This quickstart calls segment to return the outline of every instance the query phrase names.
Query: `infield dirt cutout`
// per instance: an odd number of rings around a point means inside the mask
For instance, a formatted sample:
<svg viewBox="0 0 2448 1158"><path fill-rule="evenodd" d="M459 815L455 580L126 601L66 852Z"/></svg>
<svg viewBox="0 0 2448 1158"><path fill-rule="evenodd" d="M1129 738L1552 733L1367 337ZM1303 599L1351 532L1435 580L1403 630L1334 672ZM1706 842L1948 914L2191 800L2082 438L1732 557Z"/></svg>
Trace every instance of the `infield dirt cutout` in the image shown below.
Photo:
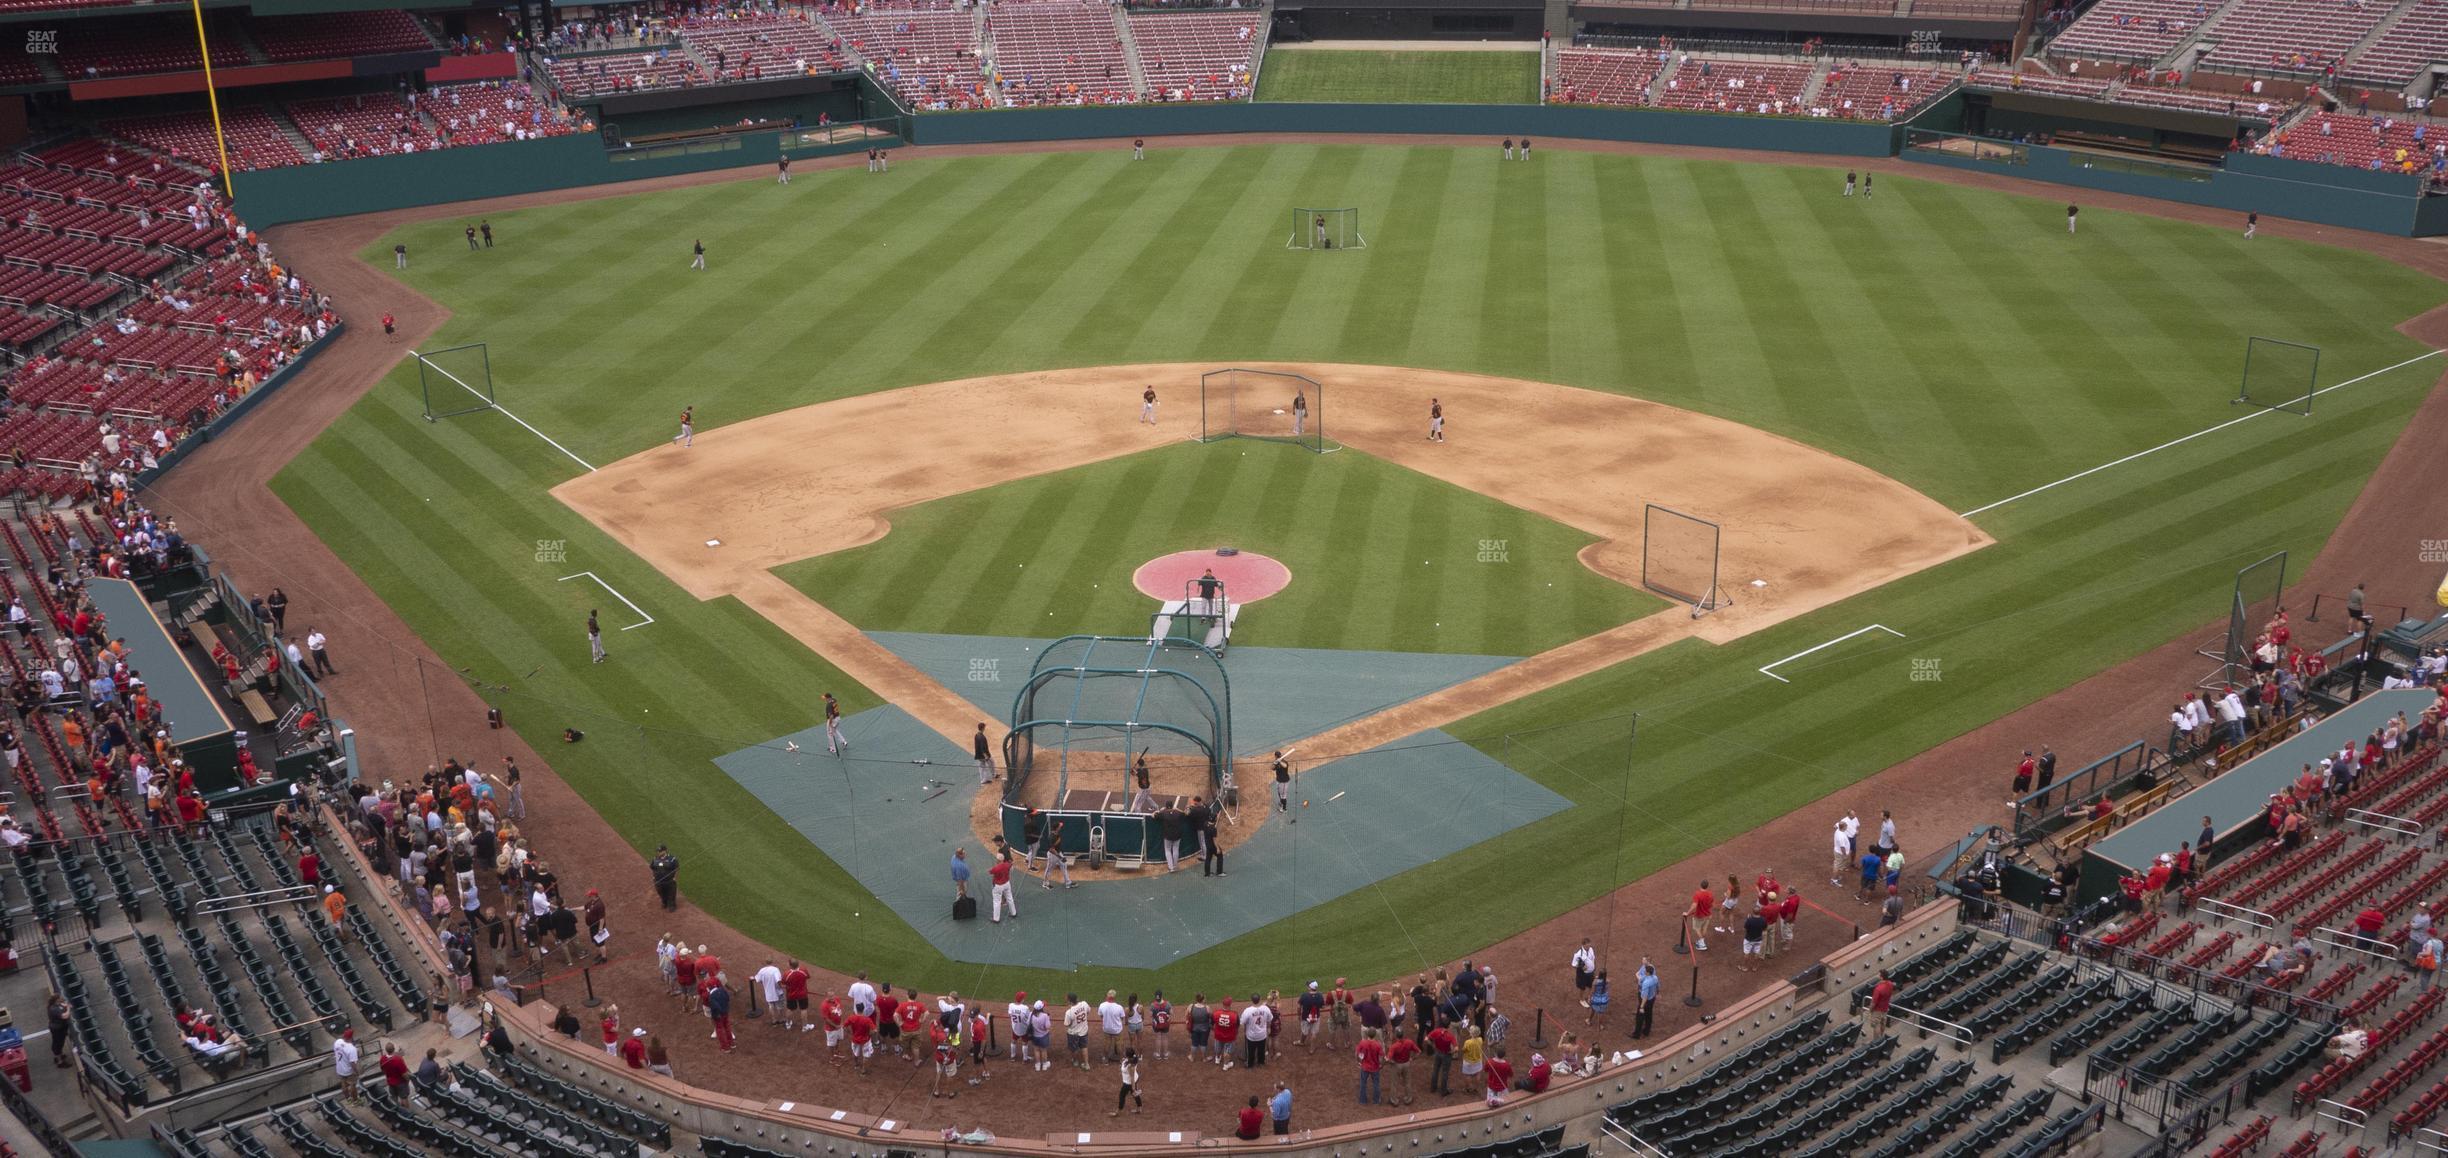
<svg viewBox="0 0 2448 1158"><path fill-rule="evenodd" d="M1645 503L1664 505L1723 525L1721 576L1734 604L1697 620L1679 605L1549 650L1480 677L1299 741L1309 754L1354 753L1526 696L1686 637L1725 643L1992 543L1981 529L1907 486L1839 456L1739 423L1617 394L1484 375L1345 364L1243 363L1312 376L1331 392L1327 438L1597 536L1580 557L1595 572L1638 587ZM887 700L965 748L979 711L773 572L776 566L869 543L888 533L893 510L1196 438L1198 377L1214 363L1111 366L983 377L891 390L798 408L698 432L693 448L664 444L562 483L552 493L699 598L737 597ZM1449 441L1426 440L1429 397L1443 399ZM1138 422L1140 391L1152 383L1162 400L1156 425ZM973 814L990 819L998 793L978 793Z"/></svg>

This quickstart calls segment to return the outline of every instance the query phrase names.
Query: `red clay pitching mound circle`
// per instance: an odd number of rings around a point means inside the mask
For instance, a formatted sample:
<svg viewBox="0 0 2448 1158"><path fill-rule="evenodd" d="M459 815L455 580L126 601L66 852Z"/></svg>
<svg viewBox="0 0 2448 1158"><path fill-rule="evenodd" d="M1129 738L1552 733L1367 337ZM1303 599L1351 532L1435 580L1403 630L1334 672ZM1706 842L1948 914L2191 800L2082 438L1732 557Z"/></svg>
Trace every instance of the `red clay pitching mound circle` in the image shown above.
<svg viewBox="0 0 2448 1158"><path fill-rule="evenodd" d="M1161 600L1184 599L1187 586L1209 569L1224 583L1227 599L1246 605L1281 591L1290 582L1290 569L1273 558L1246 552L1225 557L1212 550L1175 552L1143 563L1134 574L1134 585L1145 595Z"/></svg>

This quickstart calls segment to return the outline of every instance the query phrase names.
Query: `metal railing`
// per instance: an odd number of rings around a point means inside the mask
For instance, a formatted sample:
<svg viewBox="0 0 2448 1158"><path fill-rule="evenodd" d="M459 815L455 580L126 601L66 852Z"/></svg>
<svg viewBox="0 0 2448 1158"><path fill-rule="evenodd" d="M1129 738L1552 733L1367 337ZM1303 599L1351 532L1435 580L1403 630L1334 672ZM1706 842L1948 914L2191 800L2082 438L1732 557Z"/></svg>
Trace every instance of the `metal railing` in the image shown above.
<svg viewBox="0 0 2448 1158"><path fill-rule="evenodd" d="M2182 1118L2200 1099L2186 1082L2177 1076L2152 1074L2128 1064L2103 1064L2092 1058L2086 1061L2084 1100L2105 1104L2108 1114L2120 1122L2166 1134L2170 1122Z"/></svg>
<svg viewBox="0 0 2448 1158"><path fill-rule="evenodd" d="M1889 1012L1891 1017L1902 1019L1921 1031L1924 1037L1934 1034L1955 1043L1958 1052L1967 1051L1979 1037L1971 1028L1917 1010L1891 1005Z"/></svg>
<svg viewBox="0 0 2448 1158"><path fill-rule="evenodd" d="M2404 837L2419 838L2425 830L2424 825L2413 819L2351 807L2344 817L2347 823L2373 828Z"/></svg>
<svg viewBox="0 0 2448 1158"><path fill-rule="evenodd" d="M2203 898L2194 902L2193 909L2205 916L2224 922L2238 922L2257 929L2266 930L2275 929L2279 922L2273 914L2213 898Z"/></svg>

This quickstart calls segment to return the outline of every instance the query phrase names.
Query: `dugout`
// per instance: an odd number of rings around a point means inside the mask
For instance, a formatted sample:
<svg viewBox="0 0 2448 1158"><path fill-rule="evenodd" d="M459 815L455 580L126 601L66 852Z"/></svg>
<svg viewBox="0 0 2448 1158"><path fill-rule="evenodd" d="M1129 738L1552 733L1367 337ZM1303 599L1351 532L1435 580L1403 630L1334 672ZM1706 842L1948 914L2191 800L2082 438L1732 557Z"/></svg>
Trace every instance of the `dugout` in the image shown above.
<svg viewBox="0 0 2448 1158"><path fill-rule="evenodd" d="M2163 806L2085 848L2076 900L2083 901L2115 892L2119 876L2143 873L2156 857L2198 837L2202 817L2209 816L2216 834L2214 863L2266 836L2264 810L2270 796L2350 741L2359 741L2400 711L2412 718L2437 697L2432 691L2416 689L2371 694L2185 794L2177 805ZM2396 828L2392 818L2375 813L2353 813L2348 818L2352 824L2386 834Z"/></svg>
<svg viewBox="0 0 2448 1158"><path fill-rule="evenodd" d="M1147 858L1157 839L1147 814L1130 808L1139 790L1134 771L1144 758L1149 774L1148 790L1160 802L1186 806L1193 795L1230 801L1234 788L1231 765L1229 685L1220 655L1199 643L1179 638L1072 636L1047 645L1015 698L1004 743L1005 782L1001 827L1007 841L1023 846L1026 817L1032 808L1064 823L1063 850L1086 854L1099 845L1123 867L1134 867Z"/></svg>

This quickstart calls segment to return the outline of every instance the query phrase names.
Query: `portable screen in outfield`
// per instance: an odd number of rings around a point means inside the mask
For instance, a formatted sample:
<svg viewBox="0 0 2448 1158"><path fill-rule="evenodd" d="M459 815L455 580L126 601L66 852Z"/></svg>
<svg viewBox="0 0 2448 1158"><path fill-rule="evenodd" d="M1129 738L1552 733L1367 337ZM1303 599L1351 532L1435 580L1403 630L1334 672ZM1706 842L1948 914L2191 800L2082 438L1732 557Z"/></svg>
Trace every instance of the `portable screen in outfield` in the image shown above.
<svg viewBox="0 0 2448 1158"><path fill-rule="evenodd" d="M1304 375L1275 371L1228 368L1203 373L1200 384L1200 442L1236 437L1256 438L1295 443L1320 454L1331 451L1324 438L1326 391L1322 383Z"/></svg>
<svg viewBox="0 0 2448 1158"><path fill-rule="evenodd" d="M1295 208L1290 211L1292 216L1291 235L1286 248L1298 250L1366 249L1366 242L1361 233L1357 208Z"/></svg>
<svg viewBox="0 0 2448 1158"><path fill-rule="evenodd" d="M479 342L427 351L411 352L418 368L425 420L432 422L441 418L494 409L496 404L486 344Z"/></svg>
<svg viewBox="0 0 2448 1158"><path fill-rule="evenodd" d="M2320 348L2312 345L2256 336L2249 337L2239 391L2234 402L2308 416L2316 386Z"/></svg>

